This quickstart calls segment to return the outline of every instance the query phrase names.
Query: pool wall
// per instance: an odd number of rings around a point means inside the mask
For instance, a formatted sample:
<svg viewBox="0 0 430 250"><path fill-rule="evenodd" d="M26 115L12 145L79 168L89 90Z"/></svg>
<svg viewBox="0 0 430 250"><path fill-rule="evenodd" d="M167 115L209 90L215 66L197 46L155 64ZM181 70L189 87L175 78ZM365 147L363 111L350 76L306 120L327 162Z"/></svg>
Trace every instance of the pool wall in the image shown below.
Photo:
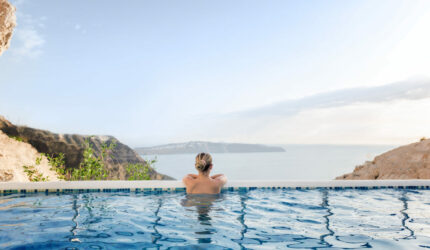
<svg viewBox="0 0 430 250"><path fill-rule="evenodd" d="M46 182L0 182L0 194L23 193L38 193L42 192L49 193L62 193L103 192L159 192L164 191L185 192L185 187L181 181L156 181L153 180L149 181L68 181ZM239 190L251 190L259 188L264 189L359 189L373 189L386 188L409 189L430 189L430 180L333 180L329 181L229 181L223 189L228 191Z"/></svg>

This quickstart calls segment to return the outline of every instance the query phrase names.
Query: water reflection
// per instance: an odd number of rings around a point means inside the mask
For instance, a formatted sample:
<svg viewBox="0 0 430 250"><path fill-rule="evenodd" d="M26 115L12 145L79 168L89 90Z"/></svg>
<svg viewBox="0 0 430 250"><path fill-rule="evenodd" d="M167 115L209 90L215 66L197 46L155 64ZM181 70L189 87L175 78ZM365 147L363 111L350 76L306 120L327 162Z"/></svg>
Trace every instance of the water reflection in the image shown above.
<svg viewBox="0 0 430 250"><path fill-rule="evenodd" d="M72 219L73 225L70 231L72 235L70 238L70 241L79 241L79 238L76 237L77 233L76 231L78 227L78 224L77 219L79 215L79 207L77 203L77 199L78 199L77 195L73 195L72 197L73 201L72 205L72 209L74 212Z"/></svg>
<svg viewBox="0 0 430 250"><path fill-rule="evenodd" d="M71 195L72 203L73 216L72 217L73 226L70 230L71 235L68 239L72 242L81 242L82 238L90 238L91 236L85 233L92 232L96 232L94 228L97 223L102 223L103 216L96 214L101 211L105 212L105 203L99 199L96 206L94 206L94 202L98 199L92 194L82 194L76 195ZM101 233L100 236L105 236L105 234Z"/></svg>
<svg viewBox="0 0 430 250"><path fill-rule="evenodd" d="M401 197L399 197L399 199L402 203L403 205L403 209L399 211L403 216L401 223L403 227L407 232L408 230L408 235L402 238L403 239L415 239L415 234L413 230L409 228L406 224L409 218L410 218L408 214L407 215L408 205L407 201L409 200L407 196L407 191L403 191L401 195Z"/></svg>
<svg viewBox="0 0 430 250"><path fill-rule="evenodd" d="M185 198L181 201L181 205L185 207L195 207L197 214L197 219L201 227L195 232L198 243L212 243L211 235L215 233L216 231L211 223L212 218L210 216L211 209L214 202L222 198L222 194L186 194Z"/></svg>
<svg viewBox="0 0 430 250"><path fill-rule="evenodd" d="M161 208L162 204L162 199L157 199L157 207L154 213L155 220L153 224L153 231L154 231L151 235L153 245L154 244L158 243L157 242L162 236L159 232L157 227L160 226L160 225L159 221L160 223L161 217L159 216L159 212Z"/></svg>
<svg viewBox="0 0 430 250"><path fill-rule="evenodd" d="M247 207L247 205L246 203L248 199L248 192L244 193L243 192L240 196L240 203L241 205L240 216L237 218L240 223L242 226L240 233L241 236L239 241L238 242L239 246L243 249L245 248L243 245L243 244L245 237L246 232L247 234L248 228L248 227L245 222L245 217L246 213L245 211Z"/></svg>
<svg viewBox="0 0 430 250"><path fill-rule="evenodd" d="M327 242L326 241L326 237L331 236L332 236L335 234L333 230L330 227L330 216L334 215L333 214L330 207L329 203L328 194L328 190L324 189L321 191L322 198L321 207L325 208L325 209L327 213L324 215L323 215L325 227L327 231L327 233L320 236L320 239L322 244L327 244L325 245L330 246L332 245Z"/></svg>

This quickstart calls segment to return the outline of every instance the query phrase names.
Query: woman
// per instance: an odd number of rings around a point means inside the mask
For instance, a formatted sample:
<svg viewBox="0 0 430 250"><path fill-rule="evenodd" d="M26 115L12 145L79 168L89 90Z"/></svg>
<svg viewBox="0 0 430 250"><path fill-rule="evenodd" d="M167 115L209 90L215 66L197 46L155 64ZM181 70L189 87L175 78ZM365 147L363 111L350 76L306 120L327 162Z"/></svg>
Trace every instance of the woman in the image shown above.
<svg viewBox="0 0 430 250"><path fill-rule="evenodd" d="M211 176L210 175L213 166L212 163L212 156L208 153L199 153L196 157L195 166L198 171L198 175L193 174L189 174L183 178L183 182L186 187L186 192L189 194L216 194L220 193L222 186L227 182L227 178L223 174L219 174Z"/></svg>

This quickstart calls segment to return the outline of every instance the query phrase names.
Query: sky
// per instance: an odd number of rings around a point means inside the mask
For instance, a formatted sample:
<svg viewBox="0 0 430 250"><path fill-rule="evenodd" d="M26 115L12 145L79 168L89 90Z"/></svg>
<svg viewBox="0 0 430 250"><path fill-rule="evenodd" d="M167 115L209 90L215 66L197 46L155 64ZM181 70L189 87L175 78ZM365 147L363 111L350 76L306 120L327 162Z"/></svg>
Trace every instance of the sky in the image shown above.
<svg viewBox="0 0 430 250"><path fill-rule="evenodd" d="M81 0L69 1L39 0L10 0L17 8L17 25L9 49L0 58L0 114L15 123L60 133L67 133L112 135L130 146L146 146L195 140L275 144L401 144L414 142L425 136L430 137L430 1L424 0L281 1L176 1L172 0L136 1Z"/></svg>

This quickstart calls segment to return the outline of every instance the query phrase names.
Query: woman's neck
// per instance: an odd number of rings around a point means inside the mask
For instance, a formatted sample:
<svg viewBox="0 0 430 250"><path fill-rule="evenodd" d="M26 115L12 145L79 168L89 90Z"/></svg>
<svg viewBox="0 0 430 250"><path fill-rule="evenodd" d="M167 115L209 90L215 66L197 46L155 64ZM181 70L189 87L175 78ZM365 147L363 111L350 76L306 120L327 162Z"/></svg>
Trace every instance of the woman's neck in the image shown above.
<svg viewBox="0 0 430 250"><path fill-rule="evenodd" d="M201 177L208 178L210 173L211 172L207 171L205 172L199 172L199 177Z"/></svg>

